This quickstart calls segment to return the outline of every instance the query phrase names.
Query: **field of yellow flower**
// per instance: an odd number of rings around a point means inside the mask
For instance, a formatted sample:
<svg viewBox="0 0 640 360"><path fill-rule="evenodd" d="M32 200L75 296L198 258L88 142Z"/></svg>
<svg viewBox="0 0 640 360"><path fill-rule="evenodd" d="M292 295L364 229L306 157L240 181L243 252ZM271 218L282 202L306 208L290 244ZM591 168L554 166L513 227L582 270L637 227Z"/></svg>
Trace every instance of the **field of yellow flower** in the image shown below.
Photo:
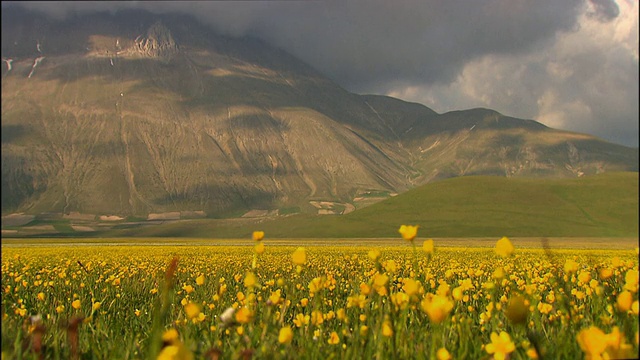
<svg viewBox="0 0 640 360"><path fill-rule="evenodd" d="M207 246L203 245L137 246L125 245L2 247L2 358L31 359L199 359L238 358L327 359L331 358L502 359L636 358L638 353L638 250L560 250L515 248L509 238L496 239L493 248L441 247L437 241L417 239L417 227L403 226L396 246L272 246L262 232L254 232L251 246Z"/></svg>

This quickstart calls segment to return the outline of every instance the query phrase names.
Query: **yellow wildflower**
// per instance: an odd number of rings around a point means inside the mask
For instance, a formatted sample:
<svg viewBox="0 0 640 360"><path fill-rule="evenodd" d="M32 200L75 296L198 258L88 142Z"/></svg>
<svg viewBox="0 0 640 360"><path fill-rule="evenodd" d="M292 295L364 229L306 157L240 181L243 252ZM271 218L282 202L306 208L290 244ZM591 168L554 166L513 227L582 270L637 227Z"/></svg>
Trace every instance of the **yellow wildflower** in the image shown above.
<svg viewBox="0 0 640 360"><path fill-rule="evenodd" d="M439 348L436 354L436 358L439 360L451 360L452 358L450 354L447 350L446 348Z"/></svg>
<svg viewBox="0 0 640 360"><path fill-rule="evenodd" d="M298 313L293 321L296 326L297 327L301 327L305 325L308 325L310 321L310 317L309 315L305 315L301 313Z"/></svg>
<svg viewBox="0 0 640 360"><path fill-rule="evenodd" d="M387 320L385 320L382 326L382 332L383 336L388 337L390 337L394 334L393 329L390 322Z"/></svg>
<svg viewBox="0 0 640 360"><path fill-rule="evenodd" d="M81 301L78 299L72 302L72 307L77 310L81 308Z"/></svg>
<svg viewBox="0 0 640 360"><path fill-rule="evenodd" d="M322 278L318 277L317 277L313 279L309 282L308 288L311 295L311 296L315 293L319 291L323 288L324 282Z"/></svg>
<svg viewBox="0 0 640 360"><path fill-rule="evenodd" d="M624 289L632 292L636 292L638 289L639 274L638 270L628 270L625 275L625 282Z"/></svg>
<svg viewBox="0 0 640 360"><path fill-rule="evenodd" d="M368 256L371 260L375 262L379 257L380 257L381 253L380 251L376 249L373 249L368 252Z"/></svg>
<svg viewBox="0 0 640 360"><path fill-rule="evenodd" d="M607 346L607 338L604 333L598 327L592 326L587 329L584 329L579 332L577 336L577 340L580 347L585 354L588 360L589 359L593 358L598 359L605 350Z"/></svg>
<svg viewBox="0 0 640 360"><path fill-rule="evenodd" d="M428 239L423 242L423 251L428 254L433 254L434 252L434 243L433 239Z"/></svg>
<svg viewBox="0 0 640 360"><path fill-rule="evenodd" d="M616 303L619 310L623 312L626 312L630 310L633 302L632 295L630 292L625 290L618 295Z"/></svg>
<svg viewBox="0 0 640 360"><path fill-rule="evenodd" d="M268 299L268 304L273 305L275 305L279 304L282 298L281 297L281 290L279 289L274 292L271 292L271 294Z"/></svg>
<svg viewBox="0 0 640 360"><path fill-rule="evenodd" d="M504 360L509 354L515 350L515 345L512 341L508 333L502 331L499 335L493 331L491 335L490 334L491 342L484 347L488 354L493 354L493 358L496 360Z"/></svg>
<svg viewBox="0 0 640 360"><path fill-rule="evenodd" d="M579 269L579 265L576 261L569 259L567 259L564 265L564 271L569 274L574 273Z"/></svg>
<svg viewBox="0 0 640 360"><path fill-rule="evenodd" d="M408 278L404 280L404 282L403 289L408 296L411 296L417 293L419 289L419 283L411 278Z"/></svg>
<svg viewBox="0 0 640 360"><path fill-rule="evenodd" d="M550 304L548 304L543 302L539 302L537 306L537 307L541 314L549 314L553 308L554 307Z"/></svg>
<svg viewBox="0 0 640 360"><path fill-rule="evenodd" d="M173 343L179 340L179 335L176 329L172 328L167 330L163 333L162 338L163 342L169 343Z"/></svg>
<svg viewBox="0 0 640 360"><path fill-rule="evenodd" d="M244 286L248 288L251 288L257 285L257 279L255 275L251 272L247 272L244 279Z"/></svg>
<svg viewBox="0 0 640 360"><path fill-rule="evenodd" d="M290 326L286 326L282 328L279 330L278 342L282 344L287 344L291 342L293 338L293 332Z"/></svg>
<svg viewBox="0 0 640 360"><path fill-rule="evenodd" d="M263 242L261 241L255 244L254 249L256 253L257 254L263 254L265 250L265 246Z"/></svg>
<svg viewBox="0 0 640 360"><path fill-rule="evenodd" d="M399 229L399 232L405 240L409 241L413 241L414 239L417 235L417 233L419 226L406 225L402 225Z"/></svg>
<svg viewBox="0 0 640 360"><path fill-rule="evenodd" d="M502 257L508 257L512 255L514 251L514 247L511 242L507 237L502 237L501 239L497 241L495 250L498 255Z"/></svg>
<svg viewBox="0 0 640 360"><path fill-rule="evenodd" d="M262 231L254 231L252 235L253 240L256 241L261 241L264 237L264 232Z"/></svg>
<svg viewBox="0 0 640 360"><path fill-rule="evenodd" d="M300 247L296 249L292 255L292 260L295 265L303 265L305 264L307 260L306 255L305 248L301 247Z"/></svg>
<svg viewBox="0 0 640 360"><path fill-rule="evenodd" d="M236 321L241 324L243 324L247 323L251 321L253 317L253 314L251 310L245 307L243 307L238 310L235 314Z"/></svg>
<svg viewBox="0 0 640 360"><path fill-rule="evenodd" d="M158 355L157 360L194 360L194 354L180 342L176 342L178 343L170 345L164 347Z"/></svg>
<svg viewBox="0 0 640 360"><path fill-rule="evenodd" d="M340 343L340 339L338 335L334 330L330 335L328 340L328 344L335 345Z"/></svg>
<svg viewBox="0 0 640 360"><path fill-rule="evenodd" d="M322 312L318 310L314 310L311 314L311 320L312 324L317 326L318 325L322 324L324 320Z"/></svg>
<svg viewBox="0 0 640 360"><path fill-rule="evenodd" d="M447 297L439 295L427 294L423 299L421 303L421 307L424 312L428 315L430 319L433 323L440 324L449 314L453 307L453 303Z"/></svg>
<svg viewBox="0 0 640 360"><path fill-rule="evenodd" d="M200 275L196 278L196 283L198 286L202 286L204 284L205 280L204 274L203 276L202 274Z"/></svg>
<svg viewBox="0 0 640 360"><path fill-rule="evenodd" d="M184 309L186 314L189 319L192 319L196 317L200 314L200 308L197 304L193 303L190 302L184 306Z"/></svg>

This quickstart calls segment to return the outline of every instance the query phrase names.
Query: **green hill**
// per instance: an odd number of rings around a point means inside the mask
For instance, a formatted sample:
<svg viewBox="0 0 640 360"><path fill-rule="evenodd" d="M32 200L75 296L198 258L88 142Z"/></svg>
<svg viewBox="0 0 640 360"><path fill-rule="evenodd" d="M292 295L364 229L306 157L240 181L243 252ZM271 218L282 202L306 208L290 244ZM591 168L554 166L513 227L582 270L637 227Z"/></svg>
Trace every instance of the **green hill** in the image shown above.
<svg viewBox="0 0 640 360"><path fill-rule="evenodd" d="M436 182L425 185L384 201L342 216L321 216L297 215L270 221L218 221L204 220L177 223L127 231L126 236L180 236L248 238L253 230L264 230L269 238L361 238L398 237L397 229L402 224L420 225L419 237L497 237L501 236L526 237L638 237L638 173L623 172L619 173L608 173L572 179L540 179L481 176L460 177Z"/></svg>

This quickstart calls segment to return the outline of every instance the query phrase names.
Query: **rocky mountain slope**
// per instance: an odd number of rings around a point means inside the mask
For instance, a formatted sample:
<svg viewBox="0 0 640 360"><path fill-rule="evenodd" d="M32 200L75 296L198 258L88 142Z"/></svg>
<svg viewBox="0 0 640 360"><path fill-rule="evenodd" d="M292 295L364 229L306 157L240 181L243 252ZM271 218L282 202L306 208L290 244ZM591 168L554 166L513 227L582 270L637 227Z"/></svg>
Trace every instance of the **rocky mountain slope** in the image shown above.
<svg viewBox="0 0 640 360"><path fill-rule="evenodd" d="M484 108L438 114L424 106L386 97L350 93L297 59L255 39L222 37L184 16L159 16L137 11L89 15L57 22L17 8L2 8L2 214L83 213L81 214L149 217L168 212L213 217L299 212L344 213L370 202L437 179L476 174L507 176L572 177L608 171L638 171L638 150L608 143L591 136L554 130L532 120L515 119Z"/></svg>

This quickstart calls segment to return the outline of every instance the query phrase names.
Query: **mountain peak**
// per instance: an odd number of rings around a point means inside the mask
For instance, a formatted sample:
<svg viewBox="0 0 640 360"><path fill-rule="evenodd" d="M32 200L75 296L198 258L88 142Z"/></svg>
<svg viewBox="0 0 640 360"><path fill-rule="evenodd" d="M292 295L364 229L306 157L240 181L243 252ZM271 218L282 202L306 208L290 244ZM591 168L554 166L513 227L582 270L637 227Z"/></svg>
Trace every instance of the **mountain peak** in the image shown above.
<svg viewBox="0 0 640 360"><path fill-rule="evenodd" d="M135 44L132 50L137 53L145 57L160 58L170 58L178 52L178 47L169 29L159 20L149 27L145 38L141 35L135 39Z"/></svg>

